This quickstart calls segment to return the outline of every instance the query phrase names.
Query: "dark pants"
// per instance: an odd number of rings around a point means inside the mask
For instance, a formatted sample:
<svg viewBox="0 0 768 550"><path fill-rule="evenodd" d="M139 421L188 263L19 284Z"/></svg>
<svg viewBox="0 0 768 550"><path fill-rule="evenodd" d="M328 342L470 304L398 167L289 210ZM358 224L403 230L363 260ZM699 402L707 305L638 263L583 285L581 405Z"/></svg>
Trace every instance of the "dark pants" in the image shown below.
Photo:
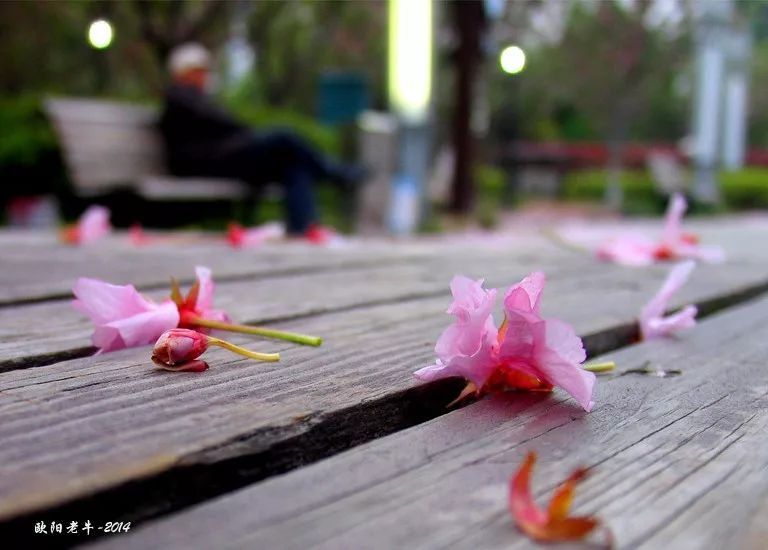
<svg viewBox="0 0 768 550"><path fill-rule="evenodd" d="M332 178L334 168L332 164L302 139L290 132L284 131L254 133L251 138L235 145L218 160L216 170L219 175L241 179L254 186L260 186L266 183L275 182L282 184L285 191L284 203L286 214L288 233L301 234L313 223L317 222L318 216L314 188L315 182L320 179Z"/></svg>

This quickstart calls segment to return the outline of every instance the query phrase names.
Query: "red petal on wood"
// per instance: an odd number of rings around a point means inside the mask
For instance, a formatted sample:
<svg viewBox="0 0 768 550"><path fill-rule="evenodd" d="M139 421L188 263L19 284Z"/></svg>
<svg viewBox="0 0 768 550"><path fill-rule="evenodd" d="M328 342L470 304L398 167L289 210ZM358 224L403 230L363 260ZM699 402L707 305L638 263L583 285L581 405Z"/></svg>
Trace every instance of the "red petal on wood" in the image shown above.
<svg viewBox="0 0 768 550"><path fill-rule="evenodd" d="M531 452L527 456L522 465L510 480L509 503L511 513L519 529L533 539L542 542L556 542L581 540L591 533L600 523L599 519L591 517L567 517L576 484L586 476L586 470L581 468L573 472L565 482L557 489L549 507L546 512L539 508L533 499L530 490L530 478L536 458L535 453Z"/></svg>

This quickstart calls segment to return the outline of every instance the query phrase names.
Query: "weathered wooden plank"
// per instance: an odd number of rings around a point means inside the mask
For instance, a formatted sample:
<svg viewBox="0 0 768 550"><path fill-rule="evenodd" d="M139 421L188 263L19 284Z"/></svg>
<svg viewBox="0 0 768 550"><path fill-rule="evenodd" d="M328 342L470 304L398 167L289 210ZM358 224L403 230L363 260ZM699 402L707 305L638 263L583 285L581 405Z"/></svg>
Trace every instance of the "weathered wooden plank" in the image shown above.
<svg viewBox="0 0 768 550"><path fill-rule="evenodd" d="M237 548L518 548L535 546L515 530L507 509L507 481L530 449L540 454L533 485L541 499L577 465L588 465L593 473L578 491L575 513L597 514L609 523L621 548L726 548L749 541L747 526L764 531L766 519L758 517L768 490L768 437L768 370L764 369L768 346L768 299L763 298L706 320L684 338L640 344L609 355L622 368L637 367L649 360L653 366L683 369L680 377L615 376L598 384L595 409L589 415L561 395L512 394L487 399L414 427L144 526L128 535L102 540L95 548L198 547Z"/></svg>
<svg viewBox="0 0 768 550"><path fill-rule="evenodd" d="M236 360L217 350L209 352L212 370L200 375L172 375L150 368L147 350L128 350L0 375L0 517L6 519L52 507L99 492L121 491L120 485L130 480L153 479L142 488L137 500L159 506L178 506L180 502L216 493L218 486L232 487L285 470L365 440L413 424L442 412L457 390L455 384L415 388L411 371L433 360L433 343L447 322L443 312L449 296L442 296L314 316L289 323L292 329L324 335L326 343L320 350L260 343L259 349L283 349L283 361L276 366ZM582 281L570 270L553 273L545 302L547 312L572 322L580 334L591 334L627 325L664 276L666 268L648 270L638 281L627 284L627 269L605 266ZM702 298L734 290L729 280L686 289ZM147 496L148 487L164 487L163 504ZM491 285L506 283L526 274L522 272L502 281L491 278ZM118 510L126 510L128 499L120 492ZM103 510L114 510L115 500Z"/></svg>
<svg viewBox="0 0 768 550"><path fill-rule="evenodd" d="M409 244L384 240L351 240L345 248L331 249L293 242L275 244L252 250L233 250L223 242L189 242L175 245L161 244L139 247L130 244L123 233L86 247L70 247L61 245L53 232L0 231L0 252L3 268L0 272L0 304L68 297L72 281L81 275L107 279L117 283L132 283L141 288L163 288L170 275L190 280L194 265L202 264L212 266L220 279L308 272L315 270L402 263L424 257L439 258L449 257L462 258L470 265L477 256L486 257L490 254L533 255L533 261L541 260L543 256L569 261L579 255L572 251L559 249L533 226L512 228L508 233L472 238L421 238ZM768 263L768 247L755 247L754 243L763 242L768 234L768 223L757 217L753 219L727 219L703 223L692 221L690 226L702 235L704 243L723 245L730 263L767 267ZM659 222L645 220L626 226L650 233L658 232ZM608 231L619 226L594 223L594 227Z"/></svg>
<svg viewBox="0 0 768 550"><path fill-rule="evenodd" d="M262 277L377 264L384 262L402 263L425 254L429 250L405 247L394 250L386 243L354 244L342 249L329 249L301 243L286 243L247 250L236 250L224 243L182 243L175 245L151 245L144 247L133 246L123 237L118 236L83 247L72 247L60 245L52 235L38 239L23 236L21 245L2 244L3 268L0 272L0 305L69 297L73 283L80 275L109 280L117 284L133 283L138 288L163 288L172 275L186 282L194 278L194 265L208 265L215 269L217 277L221 280L254 276Z"/></svg>
<svg viewBox="0 0 768 550"><path fill-rule="evenodd" d="M227 282L218 285L217 306L229 312L235 319L256 323L272 322L368 305L445 294L447 283L454 274L468 267L463 253L456 255L411 257L407 265L389 261L384 257L373 266L357 268L349 264L345 269L329 270L327 266L303 273ZM0 309L0 371L48 363L89 353L91 325L83 315L73 310L68 300L21 305ZM552 246L547 252L519 253L512 257L490 253L476 254L471 262L470 274L494 273L500 284L519 276L532 266L551 271L568 259L566 266L573 274L596 268L588 258L571 256ZM164 291L151 291L146 294L158 300L168 296L166 282ZM219 280L217 268L214 276Z"/></svg>

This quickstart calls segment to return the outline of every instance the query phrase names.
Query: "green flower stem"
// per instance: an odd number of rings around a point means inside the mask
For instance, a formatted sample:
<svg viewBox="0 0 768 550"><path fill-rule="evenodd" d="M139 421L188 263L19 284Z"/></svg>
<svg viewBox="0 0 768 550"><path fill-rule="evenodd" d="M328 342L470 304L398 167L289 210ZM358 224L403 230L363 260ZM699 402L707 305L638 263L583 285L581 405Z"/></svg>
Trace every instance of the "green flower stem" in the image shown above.
<svg viewBox="0 0 768 550"><path fill-rule="evenodd" d="M308 335L278 330L264 328L247 325L234 324L195 317L187 321L198 326L219 330L256 335L279 339L305 345L314 346L320 346L322 343L322 338Z"/></svg>

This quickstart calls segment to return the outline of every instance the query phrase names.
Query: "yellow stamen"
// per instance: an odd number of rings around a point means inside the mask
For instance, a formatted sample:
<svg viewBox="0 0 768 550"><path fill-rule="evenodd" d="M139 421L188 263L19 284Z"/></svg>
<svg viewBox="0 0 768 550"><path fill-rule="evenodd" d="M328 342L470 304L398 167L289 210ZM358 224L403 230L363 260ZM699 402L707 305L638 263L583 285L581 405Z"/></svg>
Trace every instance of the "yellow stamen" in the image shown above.
<svg viewBox="0 0 768 550"><path fill-rule="evenodd" d="M262 361L273 362L279 361L280 357L279 353L264 353L254 352L231 343L217 338L208 336L208 344L215 345L226 349L249 358Z"/></svg>

